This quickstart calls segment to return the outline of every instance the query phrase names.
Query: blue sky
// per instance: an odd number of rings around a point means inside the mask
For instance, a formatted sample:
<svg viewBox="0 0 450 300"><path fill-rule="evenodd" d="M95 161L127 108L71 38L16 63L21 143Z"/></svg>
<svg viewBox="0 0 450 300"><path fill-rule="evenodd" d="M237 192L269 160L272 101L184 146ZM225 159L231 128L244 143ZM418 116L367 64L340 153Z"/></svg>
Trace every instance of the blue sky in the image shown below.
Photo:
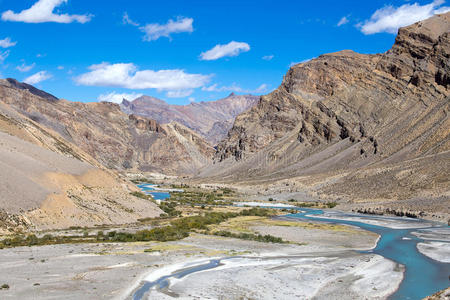
<svg viewBox="0 0 450 300"><path fill-rule="evenodd" d="M222 98L231 92L265 94L276 88L291 64L313 58L325 53L348 49L363 53L377 53L387 51L394 41L397 28L448 10L444 0L412 1L320 1L233 1L206 1L60 0L0 0L0 78L11 77L28 82L61 98L86 102L103 100L118 101L123 93L132 97L142 94L151 95L175 104L185 104L191 101L207 101Z"/></svg>

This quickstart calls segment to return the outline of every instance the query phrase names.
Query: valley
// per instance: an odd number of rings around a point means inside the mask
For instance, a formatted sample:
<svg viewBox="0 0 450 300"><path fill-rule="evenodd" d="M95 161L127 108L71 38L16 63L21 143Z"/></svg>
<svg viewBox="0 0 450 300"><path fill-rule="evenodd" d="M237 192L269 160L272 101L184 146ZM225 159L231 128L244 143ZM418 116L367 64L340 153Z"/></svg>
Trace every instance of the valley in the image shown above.
<svg viewBox="0 0 450 300"><path fill-rule="evenodd" d="M347 50L321 55L313 59L291 64L280 85L267 94L255 97L251 92L265 91L266 85L254 90L231 87L241 92L217 100L197 101L192 96L187 104L173 104L149 95L113 92L114 101L78 102L61 99L31 84L33 80L0 79L0 270L0 299L7 299L353 299L449 299L450 249L450 11L399 28L392 48L380 54L362 54ZM163 76L163 87L151 88L170 97L193 94L195 89L218 93L229 92L230 86L207 85L214 75L187 74L184 70L139 70L135 65L102 62L74 79L79 84L118 87L108 83L118 78L129 87L141 89L135 81L144 76ZM184 80L197 79L194 87L169 88L175 79ZM219 45L199 56L199 60L206 60ZM106 74L107 80L96 82L98 74ZM134 25L127 13L123 24Z"/></svg>

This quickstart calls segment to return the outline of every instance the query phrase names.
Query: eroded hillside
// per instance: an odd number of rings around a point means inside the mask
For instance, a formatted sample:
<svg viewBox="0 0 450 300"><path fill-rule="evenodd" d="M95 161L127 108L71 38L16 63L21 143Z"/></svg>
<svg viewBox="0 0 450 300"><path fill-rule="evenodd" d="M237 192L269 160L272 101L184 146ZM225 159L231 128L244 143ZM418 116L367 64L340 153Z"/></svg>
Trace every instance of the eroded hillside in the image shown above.
<svg viewBox="0 0 450 300"><path fill-rule="evenodd" d="M203 172L202 176L215 180L266 185L278 180L285 190L309 190L312 194L353 201L376 200L380 203L395 200L417 199L426 206L426 199L445 197L437 209L448 208L449 203L450 143L450 122L448 116L450 97L450 12L400 29L394 45L387 53L372 55L362 55L348 50L321 56L308 62L293 66L286 75L280 87L268 95L262 97L260 102L250 110L238 116L227 138L218 145L214 165Z"/></svg>

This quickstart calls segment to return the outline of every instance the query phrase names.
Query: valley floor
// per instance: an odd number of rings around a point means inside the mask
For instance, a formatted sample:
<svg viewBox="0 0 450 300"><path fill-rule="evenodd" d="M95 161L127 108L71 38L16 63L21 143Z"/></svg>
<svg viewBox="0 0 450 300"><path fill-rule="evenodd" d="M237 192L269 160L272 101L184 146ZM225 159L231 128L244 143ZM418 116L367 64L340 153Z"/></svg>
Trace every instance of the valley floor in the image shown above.
<svg viewBox="0 0 450 300"><path fill-rule="evenodd" d="M242 217L242 220L234 220L218 225L218 229L237 231L257 230L257 232L274 234L293 242L288 244L265 243L199 234L194 234L180 241L164 242L67 244L0 249L0 284L9 284L9 289L0 290L1 299L131 299L136 290L145 282L179 269L187 268L190 262L206 262L213 258L235 257L224 261L218 268L189 275L180 279L172 279L168 288L152 289L149 295L152 299L163 299L178 296L182 298L203 298L207 295L214 298L238 299L242 298L275 299L310 298L313 294L318 299L350 299L364 295L366 299L384 298L396 289L403 277L402 267L378 255L372 254L360 254L352 249L371 249L378 239L377 235L354 227L329 225L252 217Z"/></svg>

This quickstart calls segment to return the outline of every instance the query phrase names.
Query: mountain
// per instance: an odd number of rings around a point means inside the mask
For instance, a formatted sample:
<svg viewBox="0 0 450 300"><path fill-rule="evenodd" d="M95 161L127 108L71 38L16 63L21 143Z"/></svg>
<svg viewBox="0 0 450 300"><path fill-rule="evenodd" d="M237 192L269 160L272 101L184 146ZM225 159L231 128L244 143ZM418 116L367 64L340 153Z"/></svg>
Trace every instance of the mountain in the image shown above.
<svg viewBox="0 0 450 300"><path fill-rule="evenodd" d="M101 165L107 168L122 171L132 171L157 172L168 174L190 174L211 161L214 149L193 131L177 123L159 125L156 121L133 115L128 115L121 111L119 105L107 102L99 103L86 103L70 102L65 100L49 101L11 85L6 81L0 81L0 99L9 109L30 119L36 123L57 133L66 141L76 145Z"/></svg>
<svg viewBox="0 0 450 300"><path fill-rule="evenodd" d="M91 226L105 224L119 224L136 222L139 218L154 217L163 212L153 202L132 196L131 192L138 191L137 187L124 180L114 171L107 169L84 150L68 140L73 131L55 122L51 118L66 118L65 122L73 124L69 116L56 109L50 111L52 115L47 117L39 113L39 109L33 109L34 105L46 108L54 106L64 105L65 101L51 101L37 96L28 89L21 89L5 80L0 80L0 232L4 233L23 230L66 228L72 226ZM16 107L7 103L15 103Z"/></svg>
<svg viewBox="0 0 450 300"><path fill-rule="evenodd" d="M124 99L120 106L123 111L129 114L135 114L153 119L162 124L169 123L173 121L177 122L193 130L205 138L210 144L215 145L226 136L233 123L236 116L254 106L259 100L259 96L245 95L236 95L233 93L227 97L216 101L202 102L198 103L194 102L187 105L171 105L159 99L153 97L145 96L140 97L130 102Z"/></svg>
<svg viewBox="0 0 450 300"><path fill-rule="evenodd" d="M159 172L167 174L190 175L211 161L214 149L195 132L176 122L161 125L153 120L133 115L128 115L121 111L119 105L110 103L80 103L54 99L44 92L13 80L0 80L0 231L64 228L72 226L91 226L105 224L119 224L136 222L140 218L159 216L162 212L153 202L130 195L139 189L125 179L117 172Z"/></svg>
<svg viewBox="0 0 450 300"><path fill-rule="evenodd" d="M284 190L294 191L304 189L315 195L357 203L371 201L376 204L391 203L396 207L407 208L412 203L419 209L431 211L449 211L450 197L449 185L450 161L450 122L448 117L450 98L450 12L400 29L392 48L387 53L371 55L359 54L349 50L324 55L305 63L294 65L286 74L282 83L275 91L262 97L258 104L238 116L226 139L219 143L215 157L215 164L204 170L201 176L213 180L255 184L284 186Z"/></svg>
<svg viewBox="0 0 450 300"><path fill-rule="evenodd" d="M59 100L58 98L53 95L41 90L36 88L33 86L26 83L22 83L12 78L7 78L6 81L13 87L22 90L27 90L32 94L33 94L42 98L44 98L50 101L55 101Z"/></svg>

